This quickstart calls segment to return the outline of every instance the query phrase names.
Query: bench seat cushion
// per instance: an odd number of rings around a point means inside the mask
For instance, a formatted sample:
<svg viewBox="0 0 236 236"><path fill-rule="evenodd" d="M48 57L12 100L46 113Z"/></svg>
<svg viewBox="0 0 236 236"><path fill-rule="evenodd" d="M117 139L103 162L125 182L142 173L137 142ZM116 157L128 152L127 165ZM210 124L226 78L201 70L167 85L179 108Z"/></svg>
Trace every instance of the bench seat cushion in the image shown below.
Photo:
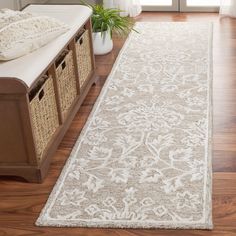
<svg viewBox="0 0 236 236"><path fill-rule="evenodd" d="M54 18L47 16L40 16L36 14L5 9L0 11L0 60L9 60L17 58L29 53L45 45L60 35L66 32L70 28L66 24Z"/></svg>

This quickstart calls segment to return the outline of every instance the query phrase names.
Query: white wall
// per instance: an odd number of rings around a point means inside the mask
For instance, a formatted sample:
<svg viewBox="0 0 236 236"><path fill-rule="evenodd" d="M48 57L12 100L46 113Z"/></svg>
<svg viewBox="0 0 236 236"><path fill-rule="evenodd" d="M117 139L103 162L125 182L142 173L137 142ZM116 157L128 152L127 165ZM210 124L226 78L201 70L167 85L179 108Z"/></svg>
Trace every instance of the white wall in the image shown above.
<svg viewBox="0 0 236 236"><path fill-rule="evenodd" d="M22 7L23 7L29 4L34 3L38 3L38 4L42 3L42 4L46 2L48 0L20 0Z"/></svg>
<svg viewBox="0 0 236 236"><path fill-rule="evenodd" d="M0 0L0 9L3 8L17 9L19 7L18 4L16 0Z"/></svg>
<svg viewBox="0 0 236 236"><path fill-rule="evenodd" d="M59 3L67 4L65 3L72 4L78 4L82 2L79 0L0 0L0 9L3 8L7 8L14 9L16 10L21 8L22 7L26 6L27 4L34 3L56 3L61 4ZM85 2L92 3L100 3L103 1L101 0L88 0Z"/></svg>
<svg viewBox="0 0 236 236"><path fill-rule="evenodd" d="M67 4L65 3L72 4L78 4L82 2L79 0L49 0L46 2L51 3L56 3L61 4L59 3ZM100 0L85 0L85 2L92 3L99 3L102 1Z"/></svg>
<svg viewBox="0 0 236 236"><path fill-rule="evenodd" d="M3 8L8 8L16 10L21 8L22 7L26 6L27 4L34 3L44 3L48 0L18 0L20 1L16 0L0 0L0 9Z"/></svg>

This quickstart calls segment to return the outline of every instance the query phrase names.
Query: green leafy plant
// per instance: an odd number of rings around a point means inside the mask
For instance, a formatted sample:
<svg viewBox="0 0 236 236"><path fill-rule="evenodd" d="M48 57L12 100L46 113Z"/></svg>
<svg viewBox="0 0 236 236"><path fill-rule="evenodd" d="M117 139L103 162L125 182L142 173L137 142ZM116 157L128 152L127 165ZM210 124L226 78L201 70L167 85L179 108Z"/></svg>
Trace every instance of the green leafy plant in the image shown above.
<svg viewBox="0 0 236 236"><path fill-rule="evenodd" d="M120 16L121 10L110 8L106 9L101 5L98 4L92 5L84 3L88 6L93 10L92 21L93 32L101 32L102 36L104 36L106 31L110 31L109 32L112 38L112 34L115 33L121 35L127 35L131 30L135 31L133 28L134 24L134 20L132 18L128 17L124 17Z"/></svg>

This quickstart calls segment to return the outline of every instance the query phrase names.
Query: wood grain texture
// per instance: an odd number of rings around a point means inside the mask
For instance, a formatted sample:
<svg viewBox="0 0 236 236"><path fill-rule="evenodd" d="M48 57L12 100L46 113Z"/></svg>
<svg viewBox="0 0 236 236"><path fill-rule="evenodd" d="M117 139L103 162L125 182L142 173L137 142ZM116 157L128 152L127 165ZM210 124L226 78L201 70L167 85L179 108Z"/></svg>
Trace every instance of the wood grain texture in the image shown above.
<svg viewBox="0 0 236 236"><path fill-rule="evenodd" d="M214 142L213 165L214 172L213 177L213 218L215 226L213 231L193 230L137 230L113 229L60 228L35 227L34 224L51 191L70 152L82 128L86 121L95 101L101 90L101 89L124 42L124 39L115 38L115 46L113 51L110 55L96 57L97 69L100 79L96 86L92 87L87 97L71 125L54 157L49 173L43 184L29 184L20 179L5 177L0 177L0 235L7 235L11 236L24 235L71 236L75 235L88 236L168 236L172 235L179 236L236 236L236 65L236 20L225 18L220 20L217 14L211 13L142 13L136 20L141 21L214 21L214 97Z"/></svg>

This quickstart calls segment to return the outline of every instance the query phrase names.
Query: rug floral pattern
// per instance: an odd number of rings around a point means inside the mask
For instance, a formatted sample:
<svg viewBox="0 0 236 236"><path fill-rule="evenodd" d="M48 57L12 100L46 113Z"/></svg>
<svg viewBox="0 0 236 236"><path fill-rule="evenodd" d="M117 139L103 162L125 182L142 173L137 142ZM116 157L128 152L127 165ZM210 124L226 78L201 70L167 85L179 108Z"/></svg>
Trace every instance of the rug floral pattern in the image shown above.
<svg viewBox="0 0 236 236"><path fill-rule="evenodd" d="M132 33L112 72L78 141L37 223L39 225L50 226L126 227L140 228L211 228L211 155L210 151L211 133L211 27L210 23L154 23L137 23L136 28L140 33Z"/></svg>

